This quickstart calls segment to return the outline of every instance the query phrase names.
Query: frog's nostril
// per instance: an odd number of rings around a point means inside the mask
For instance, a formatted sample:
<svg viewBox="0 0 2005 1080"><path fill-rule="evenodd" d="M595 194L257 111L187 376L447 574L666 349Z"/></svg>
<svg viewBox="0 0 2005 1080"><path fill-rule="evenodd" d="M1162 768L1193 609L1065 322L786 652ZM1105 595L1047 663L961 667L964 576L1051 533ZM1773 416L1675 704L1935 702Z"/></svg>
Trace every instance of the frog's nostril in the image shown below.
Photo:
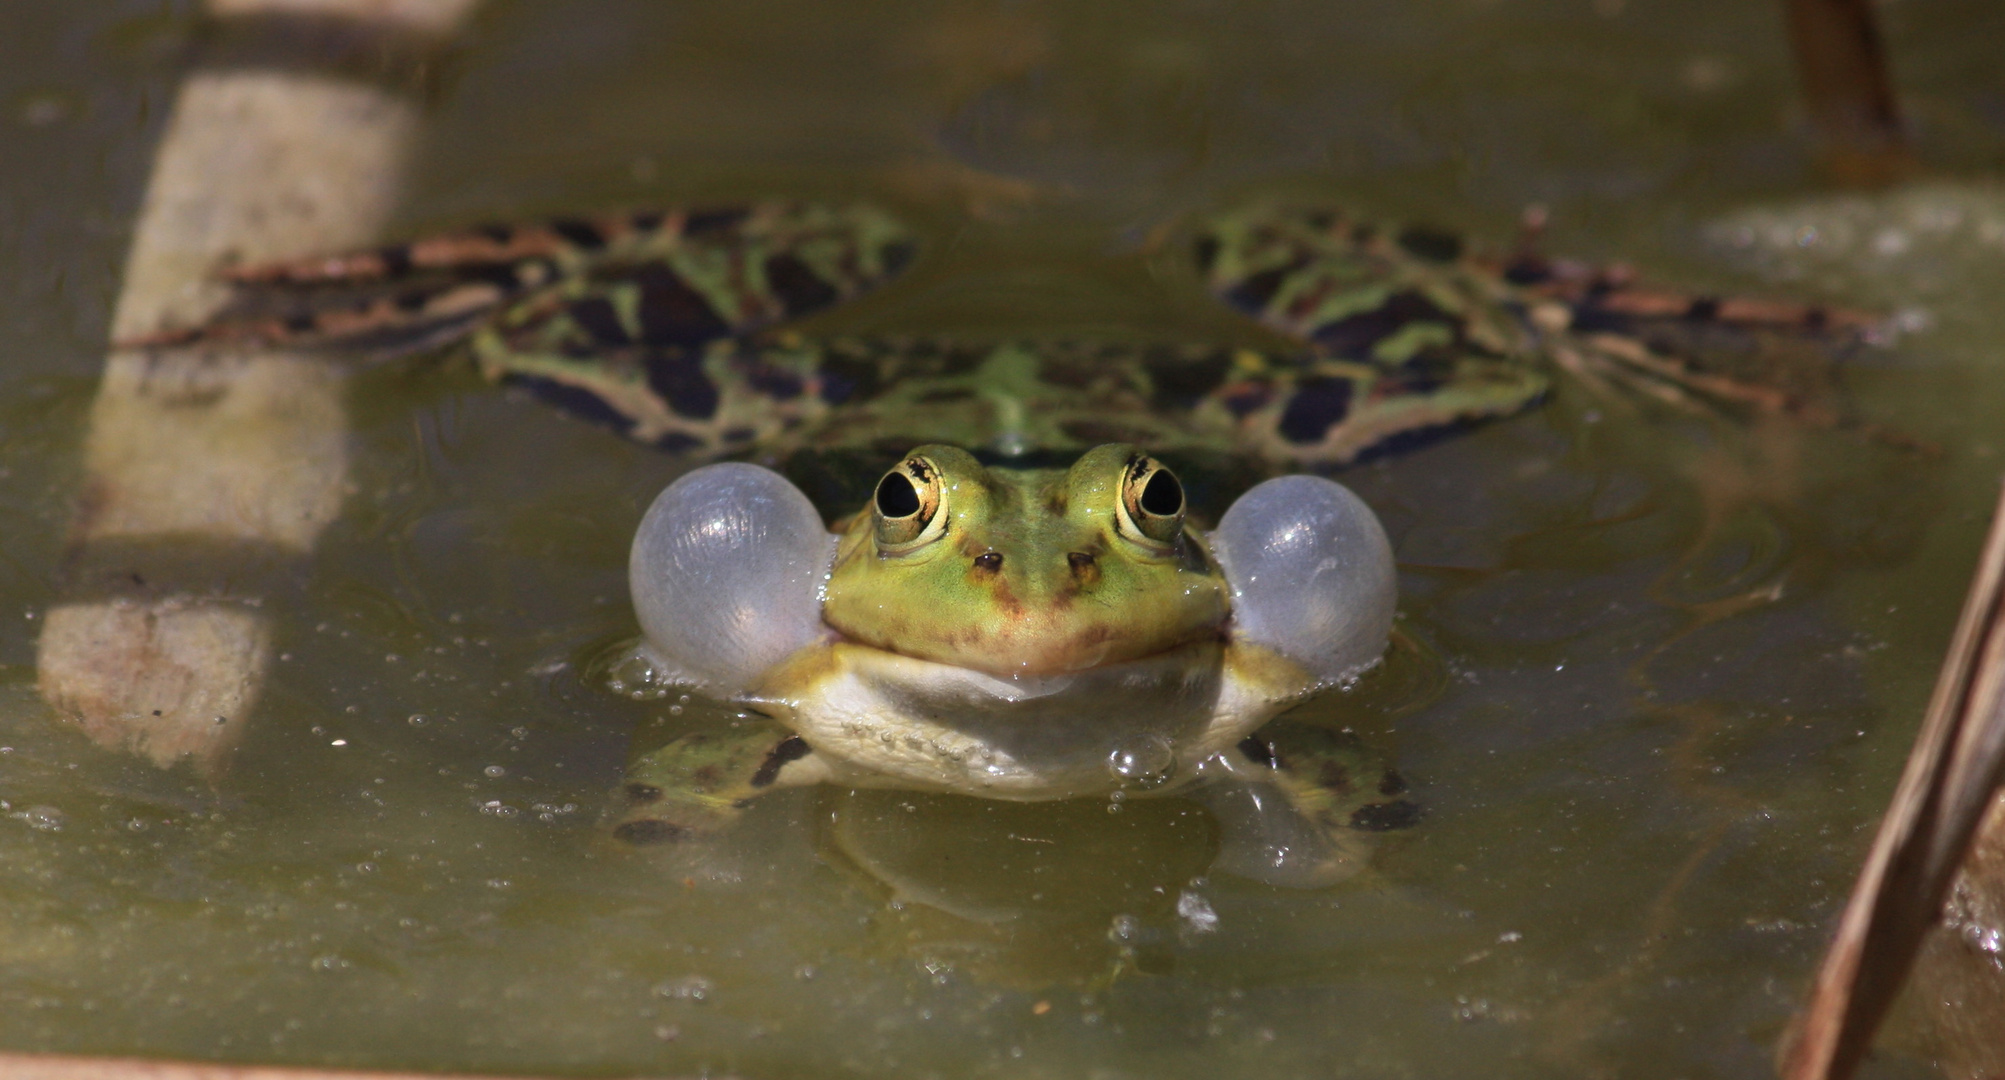
<svg viewBox="0 0 2005 1080"><path fill-rule="evenodd" d="M1081 573L1094 568L1096 561L1094 554L1083 552L1071 552L1067 557L1069 566L1074 573Z"/></svg>
<svg viewBox="0 0 2005 1080"><path fill-rule="evenodd" d="M1003 554L991 551L978 556L974 560L974 564L977 569L993 572L1001 568L1003 561Z"/></svg>

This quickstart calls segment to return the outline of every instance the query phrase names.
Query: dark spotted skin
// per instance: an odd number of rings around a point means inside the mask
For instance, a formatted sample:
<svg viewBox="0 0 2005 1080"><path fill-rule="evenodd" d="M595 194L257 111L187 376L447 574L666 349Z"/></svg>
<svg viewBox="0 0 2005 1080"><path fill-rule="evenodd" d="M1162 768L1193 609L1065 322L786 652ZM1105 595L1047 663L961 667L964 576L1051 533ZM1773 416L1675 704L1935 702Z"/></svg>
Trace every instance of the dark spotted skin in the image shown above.
<svg viewBox="0 0 2005 1080"><path fill-rule="evenodd" d="M1197 229L1192 250L1205 285L1220 298L1302 344L1292 353L1198 345L1073 342L971 343L940 339L806 340L769 329L879 287L913 259L919 244L896 220L870 207L775 203L736 208L634 213L516 227L493 226L348 255L232 270L238 298L212 325L135 344L242 338L397 354L466 338L485 373L668 452L700 458L950 441L1007 456L1132 441L1161 452L1210 451L1278 467L1332 466L1414 442L1414 437L1516 412L1539 400L1554 369L1664 397L1785 414L1819 424L1850 423L1833 375L1833 358L1859 345L1868 322L1832 308L1687 295L1646 288L1624 274L1530 256L1484 261L1455 235L1420 227L1392 229L1323 208L1261 205L1209 218Z"/></svg>
<svg viewBox="0 0 2005 1080"><path fill-rule="evenodd" d="M1421 399L1450 393L1495 364L1569 372L1600 388L1634 390L1652 399L1786 416L1817 426L1860 426L1839 390L1837 363L1877 337L1874 319L1837 308L1754 299L1704 297L1648 286L1620 268L1600 268L1523 253L1504 262L1474 255L1454 236L1425 229L1390 230L1322 208L1264 205L1222 215L1207 223L1195 246L1200 270L1212 292L1276 330L1309 343L1316 353L1370 366L1382 375L1375 384L1307 376L1282 402L1260 401L1254 408L1280 408L1279 433L1286 443L1344 453L1343 427L1372 394Z"/></svg>
<svg viewBox="0 0 2005 1080"><path fill-rule="evenodd" d="M783 452L941 439L1011 452L1077 449L1107 441L1135 441L1167 449L1200 448L1281 464L1349 461L1393 430L1446 425L1517 410L1543 392L1543 376L1519 365L1468 366L1423 380L1315 349L1287 356L1204 346L1077 342L973 343L936 339L809 341L760 331L868 291L896 275L918 245L895 221L869 208L770 204L740 210L633 214L521 227L491 227L348 255L234 270L237 298L212 325L131 345L240 339L398 354L466 338L485 373L666 451L707 458L757 449Z"/></svg>

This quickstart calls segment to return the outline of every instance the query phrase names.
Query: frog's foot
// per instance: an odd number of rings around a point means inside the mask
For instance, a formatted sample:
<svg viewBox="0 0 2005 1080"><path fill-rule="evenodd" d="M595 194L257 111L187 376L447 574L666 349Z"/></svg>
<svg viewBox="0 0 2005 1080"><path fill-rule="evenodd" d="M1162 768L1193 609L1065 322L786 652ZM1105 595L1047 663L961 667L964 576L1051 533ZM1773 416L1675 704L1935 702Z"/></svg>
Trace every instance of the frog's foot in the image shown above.
<svg viewBox="0 0 2005 1080"><path fill-rule="evenodd" d="M1276 723L1241 742L1236 751L1256 766L1264 766L1274 773L1275 782L1286 789L1295 808L1327 830L1343 829L1359 832L1386 832L1416 825L1424 812L1418 804L1405 798L1406 780L1355 734L1316 725Z"/></svg>
<svg viewBox="0 0 2005 1080"><path fill-rule="evenodd" d="M1269 884L1302 888L1323 887L1349 879L1366 868L1373 848L1372 834L1411 827L1423 816L1419 805L1405 798L1405 781L1355 735L1310 725L1276 724L1205 764L1222 777L1196 792L1221 824L1222 844L1213 869Z"/></svg>
<svg viewBox="0 0 2005 1080"><path fill-rule="evenodd" d="M1595 388L1615 387L1648 399L1696 411L1735 410L1785 416L1814 427L1839 427L1856 423L1838 380L1838 364L1848 356L1883 340L1878 321L1860 313L1817 305L1739 297L1704 296L1640 284L1622 270L1576 268L1565 274L1524 269L1521 262L1510 269L1533 300L1526 310L1554 361Z"/></svg>
<svg viewBox="0 0 2005 1080"><path fill-rule="evenodd" d="M828 777L825 765L803 739L774 725L761 724L742 730L684 735L639 758L630 767L611 818L611 835L634 846L686 842L712 835L731 824L751 800L769 791L823 782Z"/></svg>

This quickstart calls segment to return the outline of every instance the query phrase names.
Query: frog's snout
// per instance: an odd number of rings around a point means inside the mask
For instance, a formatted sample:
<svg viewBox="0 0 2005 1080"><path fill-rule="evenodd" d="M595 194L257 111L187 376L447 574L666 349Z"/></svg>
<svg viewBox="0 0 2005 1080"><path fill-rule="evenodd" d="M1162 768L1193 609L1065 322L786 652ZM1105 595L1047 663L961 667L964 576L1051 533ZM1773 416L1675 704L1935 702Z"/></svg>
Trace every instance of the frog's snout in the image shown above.
<svg viewBox="0 0 2005 1080"><path fill-rule="evenodd" d="M1232 637L1237 641L1266 646L1301 665L1326 684L1351 678L1375 664L1386 648L1396 603L1396 574L1389 540L1371 508L1344 486L1319 476L1293 475L1267 480L1235 500L1208 540L1232 590Z"/></svg>

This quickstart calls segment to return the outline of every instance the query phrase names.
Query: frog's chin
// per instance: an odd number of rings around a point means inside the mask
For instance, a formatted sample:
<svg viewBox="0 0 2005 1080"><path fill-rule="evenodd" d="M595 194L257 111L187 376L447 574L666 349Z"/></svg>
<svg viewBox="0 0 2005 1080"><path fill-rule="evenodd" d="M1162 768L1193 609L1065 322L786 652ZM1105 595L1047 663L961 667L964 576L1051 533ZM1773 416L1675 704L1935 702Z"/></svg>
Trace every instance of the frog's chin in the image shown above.
<svg viewBox="0 0 2005 1080"><path fill-rule="evenodd" d="M629 572L634 603L651 658L678 679L726 696L745 694L806 648L828 644L834 636L821 618L822 599L837 543L807 498L779 474L747 463L722 463L693 470L666 488L647 511L633 543ZM1198 643L1155 656L1068 673L1003 677L871 648L884 658L885 686L893 669L912 675L922 665L1011 686L1024 695L1032 685L1070 685L1066 680L1104 681L1119 670L1153 670L1189 649L1209 647L1276 654L1310 675L1313 687L1348 680L1377 662L1387 643L1396 599L1390 545L1372 510L1348 490L1327 479L1291 475L1257 485L1233 504L1208 540L1233 592L1227 643Z"/></svg>

